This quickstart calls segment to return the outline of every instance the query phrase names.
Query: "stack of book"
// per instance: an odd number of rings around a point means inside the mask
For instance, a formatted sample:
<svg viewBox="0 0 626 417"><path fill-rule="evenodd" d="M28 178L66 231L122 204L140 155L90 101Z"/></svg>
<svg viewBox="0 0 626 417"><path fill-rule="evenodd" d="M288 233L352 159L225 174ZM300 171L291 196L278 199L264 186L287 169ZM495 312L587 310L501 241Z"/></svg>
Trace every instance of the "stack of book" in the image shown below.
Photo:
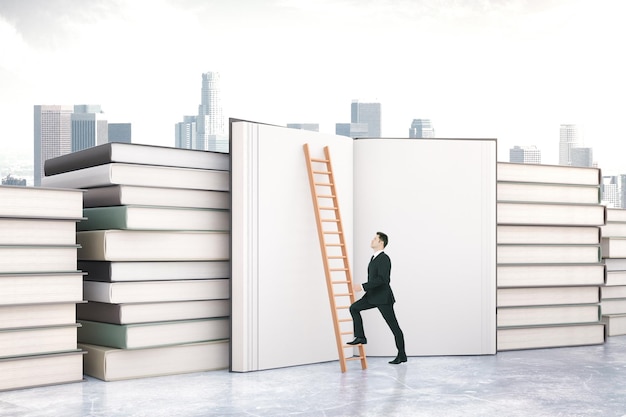
<svg viewBox="0 0 626 417"><path fill-rule="evenodd" d="M82 219L82 191L73 190L9 186L0 186L0 390L4 390L79 381L83 380L83 353L77 348L77 337L76 304L83 302L82 275L77 269L76 223Z"/></svg>
<svg viewBox="0 0 626 417"><path fill-rule="evenodd" d="M135 144L109 143L45 161L42 183L48 186L62 186L85 190L83 215L86 219L78 227L76 238L81 247L78 251L78 268L86 273L83 285L84 297L88 302L77 309L80 326L78 333L79 346L86 351L84 369L86 374L106 381L227 368L229 359L230 307L229 231L230 227L229 154Z"/></svg>
<svg viewBox="0 0 626 417"><path fill-rule="evenodd" d="M595 344L604 343L604 326L600 321L600 288L604 282L604 266L602 262L600 226L606 222L606 207L600 204L600 170L596 168L505 163L498 163L497 182L498 203L497 226L497 351Z"/></svg>
<svg viewBox="0 0 626 417"><path fill-rule="evenodd" d="M601 300L602 322L606 324L607 336L626 335L626 209L607 209L607 220L606 225L602 226L602 252L606 269L606 278L605 283L601 290Z"/></svg>

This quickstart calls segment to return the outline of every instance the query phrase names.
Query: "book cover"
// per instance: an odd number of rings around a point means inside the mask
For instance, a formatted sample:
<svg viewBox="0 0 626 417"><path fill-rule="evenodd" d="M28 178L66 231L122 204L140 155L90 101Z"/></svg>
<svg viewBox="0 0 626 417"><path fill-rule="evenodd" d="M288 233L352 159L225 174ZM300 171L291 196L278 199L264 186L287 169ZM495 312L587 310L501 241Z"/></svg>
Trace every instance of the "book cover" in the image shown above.
<svg viewBox="0 0 626 417"><path fill-rule="evenodd" d="M83 209L83 216L87 219L77 224L77 231L116 229L133 230L175 230L182 231L186 230L211 231L230 231L230 214L228 210L181 208L169 207L141 206L124 206L116 206L88 208Z"/></svg>
<svg viewBox="0 0 626 417"><path fill-rule="evenodd" d="M86 273L85 279L91 281L115 282L128 281L148 281L226 278L230 278L230 265L228 261L127 261L120 262L114 261L86 261L78 260L78 269Z"/></svg>
<svg viewBox="0 0 626 417"><path fill-rule="evenodd" d="M78 259L96 261L176 261L225 260L229 259L229 232L191 231L147 231L125 230L98 230L94 231L77 231L77 242L80 246L77 252Z"/></svg>
<svg viewBox="0 0 626 417"><path fill-rule="evenodd" d="M81 326L78 330L78 341L82 343L127 349L132 349L153 347L228 339L230 330L229 321L227 317L191 320L143 323L139 324L126 324L122 325L92 321L79 320Z"/></svg>
<svg viewBox="0 0 626 417"><path fill-rule="evenodd" d="M5 217L34 218L47 218L80 219L82 216L82 190L39 187L31 187L0 185L0 216Z"/></svg>
<svg viewBox="0 0 626 417"><path fill-rule="evenodd" d="M248 371L338 359L336 347L303 148L304 142L321 155L324 146L329 146L333 162L333 169L355 282L364 282L371 253L369 246L372 236L379 230L389 234L391 241L386 251L392 259L393 268L391 284L396 295L396 313L405 335L409 355L430 354L482 354L495 352L495 140L413 140L389 138L353 140L349 138L233 120L231 124L232 208L232 321L232 371ZM368 310L368 355L395 356L395 347L384 320ZM444 181L457 181L462 176L465 184L457 198L465 202L462 216L457 207L426 203L450 198L439 185ZM281 245L289 251L277 261L271 245L262 244L280 235ZM418 319L425 311L443 312L436 323ZM291 348L291 340L298 340L311 348L299 350ZM254 317L246 313L251 307L258 313ZM381 169L372 169L373 161L381 165ZM302 294L306 294L308 302L302 304ZM442 274L440 264L448 266ZM451 264L450 257L460 260Z"/></svg>
<svg viewBox="0 0 626 417"><path fill-rule="evenodd" d="M177 207L230 209L230 194L225 191L198 190L179 188L147 187L124 185L114 185L88 189L84 191L83 203L85 208L94 207L129 205L168 206Z"/></svg>
<svg viewBox="0 0 626 417"><path fill-rule="evenodd" d="M44 162L44 174L47 176L115 162L178 167L185 167L229 171L229 156L225 153L141 144L129 143L110 142L49 159Z"/></svg>
<svg viewBox="0 0 626 417"><path fill-rule="evenodd" d="M229 191L229 171L224 171L188 168L118 163L109 163L109 164L94 166L44 177L41 180L42 186L53 187L78 188L76 189L108 186L118 184L161 187L225 191Z"/></svg>
<svg viewBox="0 0 626 417"><path fill-rule="evenodd" d="M229 360L229 344L228 340L178 345L165 347L127 350L79 343L79 348L85 350L84 369L85 374L105 381L122 380L167 375L207 371L227 368Z"/></svg>

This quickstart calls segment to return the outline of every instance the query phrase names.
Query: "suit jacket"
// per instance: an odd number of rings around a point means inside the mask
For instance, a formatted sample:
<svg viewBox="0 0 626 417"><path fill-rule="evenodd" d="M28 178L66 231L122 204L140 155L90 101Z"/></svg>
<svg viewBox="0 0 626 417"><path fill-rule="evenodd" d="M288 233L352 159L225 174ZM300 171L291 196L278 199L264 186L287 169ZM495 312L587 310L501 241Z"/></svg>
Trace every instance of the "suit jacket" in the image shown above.
<svg viewBox="0 0 626 417"><path fill-rule="evenodd" d="M391 261L387 253L381 252L368 264L368 281L362 285L365 292L364 296L369 303L373 305L390 304L396 303L390 284Z"/></svg>

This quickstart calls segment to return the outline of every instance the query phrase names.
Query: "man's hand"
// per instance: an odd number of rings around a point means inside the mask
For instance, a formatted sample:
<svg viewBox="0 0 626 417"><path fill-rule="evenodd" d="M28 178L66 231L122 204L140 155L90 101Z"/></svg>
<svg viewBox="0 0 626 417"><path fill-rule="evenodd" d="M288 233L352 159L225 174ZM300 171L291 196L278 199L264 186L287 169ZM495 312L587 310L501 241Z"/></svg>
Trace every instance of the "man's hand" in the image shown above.
<svg viewBox="0 0 626 417"><path fill-rule="evenodd" d="M363 291L363 289L362 285L357 283L353 283L353 289L355 292L359 292Z"/></svg>

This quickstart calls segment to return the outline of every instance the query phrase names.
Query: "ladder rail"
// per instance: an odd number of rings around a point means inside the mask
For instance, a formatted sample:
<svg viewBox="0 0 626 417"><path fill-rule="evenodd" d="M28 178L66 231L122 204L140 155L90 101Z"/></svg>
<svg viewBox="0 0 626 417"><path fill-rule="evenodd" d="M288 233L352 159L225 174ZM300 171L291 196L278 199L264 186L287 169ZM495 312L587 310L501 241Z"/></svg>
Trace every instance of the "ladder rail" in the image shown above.
<svg viewBox="0 0 626 417"><path fill-rule="evenodd" d="M352 278L347 251L345 243L345 238L335 185L335 181L328 146L324 147L325 159L311 158L308 144L303 144L310 186L318 232L318 236L321 250L335 334L342 373L347 370L346 361L360 359L362 369L366 369L367 365L364 346L358 344L359 356L346 358L344 351L347 347L353 346L343 344L342 337L350 332L342 331L341 323L353 321L351 319L339 318L338 310L346 310L349 306L337 306L336 297L349 297L350 304L354 303L355 299L352 283ZM331 268L329 259L340 259L343 263L343 268ZM347 291L336 294L333 287L338 284L348 285ZM323 223L336 223L337 231L324 231ZM339 247L342 255L329 255L326 250L330 247ZM339 243L326 243L326 235L333 235L339 237ZM332 201L332 207L320 206L319 198ZM318 186L330 188L330 193L319 194L317 190ZM315 175L323 175L328 177L328 182L320 182L316 181ZM322 211L334 213L334 219L322 218ZM326 164L326 170L314 169L313 163ZM345 279L340 279L333 278L333 273L341 272L345 274Z"/></svg>

